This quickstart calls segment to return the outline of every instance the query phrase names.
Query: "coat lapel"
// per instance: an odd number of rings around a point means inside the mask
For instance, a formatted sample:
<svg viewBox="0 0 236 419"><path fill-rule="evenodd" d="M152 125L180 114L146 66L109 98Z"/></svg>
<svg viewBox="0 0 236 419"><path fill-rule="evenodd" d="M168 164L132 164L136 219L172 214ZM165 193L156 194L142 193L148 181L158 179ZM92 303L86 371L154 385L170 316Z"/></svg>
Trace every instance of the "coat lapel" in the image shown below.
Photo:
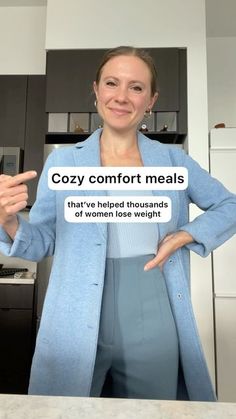
<svg viewBox="0 0 236 419"><path fill-rule="evenodd" d="M74 153L75 165L79 167L96 167L101 166L100 151L100 146L99 141L102 129L98 129L86 140L83 142L75 144ZM105 190L86 190L82 191L85 195L92 196L104 196L107 194ZM99 222L100 223L96 223L99 231L103 239L107 237L107 223L103 223Z"/></svg>
<svg viewBox="0 0 236 419"><path fill-rule="evenodd" d="M167 167L173 165L170 158L168 147L166 147L156 141L152 141L139 132L138 135L138 144L144 166L149 167ZM100 146L99 141L102 129L98 129L88 139L75 145L74 152L75 165L79 167L96 167L101 166L100 151ZM159 229L159 237L161 241L168 233L175 231L179 212L179 200L177 191L173 190L174 191L169 190L165 191L153 190L153 196L166 196L170 198L172 203L172 219L167 223L158 223ZM103 196L107 194L105 190L86 190L82 192L89 196ZM97 223L98 228L103 237L106 237L107 227L107 223L101 223Z"/></svg>

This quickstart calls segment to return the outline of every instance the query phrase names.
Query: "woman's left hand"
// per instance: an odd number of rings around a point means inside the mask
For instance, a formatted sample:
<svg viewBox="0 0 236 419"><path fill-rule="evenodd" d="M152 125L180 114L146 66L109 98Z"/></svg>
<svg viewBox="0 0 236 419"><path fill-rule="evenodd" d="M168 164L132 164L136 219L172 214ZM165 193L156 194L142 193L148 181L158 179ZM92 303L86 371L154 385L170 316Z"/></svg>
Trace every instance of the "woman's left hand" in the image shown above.
<svg viewBox="0 0 236 419"><path fill-rule="evenodd" d="M151 260L144 266L144 270L146 271L152 269L157 266L161 268L162 270L163 265L166 261L171 255L173 253L178 249L185 245L194 241L192 236L188 233L184 231L180 231L168 235L160 242L159 246L158 251L155 257Z"/></svg>

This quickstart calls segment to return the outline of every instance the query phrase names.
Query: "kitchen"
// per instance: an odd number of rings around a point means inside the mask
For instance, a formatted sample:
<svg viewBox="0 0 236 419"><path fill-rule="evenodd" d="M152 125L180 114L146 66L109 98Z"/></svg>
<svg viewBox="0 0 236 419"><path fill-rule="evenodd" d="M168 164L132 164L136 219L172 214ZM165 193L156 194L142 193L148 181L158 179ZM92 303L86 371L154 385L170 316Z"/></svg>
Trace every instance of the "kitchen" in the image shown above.
<svg viewBox="0 0 236 419"><path fill-rule="evenodd" d="M207 84L207 69L213 71L216 67L214 60L216 60L215 50L219 41L222 48L218 52L223 54L223 47L228 46L224 51L228 52L227 60L232 60L235 69L234 57L230 52L235 40L232 32L228 38L225 33L219 33L220 41L214 33L206 40L205 25L205 2L192 2L195 8L191 9L189 2L181 2L181 5L173 1L156 3L150 2L149 7L153 12L149 14L149 20L142 18L148 14L147 4L140 6L137 12L140 27L138 31L132 31L137 24L132 13L133 5L128 6L121 3L116 12L116 16L106 1L89 4L81 4L75 1L67 2L66 6L60 2L49 1L46 5L39 2L35 5L18 7L16 5L9 7L3 2L1 10L1 27L4 34L1 46L2 53L1 74L15 74L44 75L46 71L46 55L45 50L62 50L100 48L108 48L115 45L128 43L150 48L181 47L187 48L188 66L188 134L185 145L191 155L204 167L208 168L208 132L217 123L222 121L226 122L226 126L235 126L235 117L233 113L233 91L225 97L223 88L230 79L232 84L236 82L232 65L227 66L228 76L224 65L224 80L220 79L216 89L212 82L217 82L217 75L208 77L209 81ZM202 259L192 254L191 259L192 295L198 324L210 371L213 379L215 374L214 323L213 315L211 258ZM100 20L101 10L108 26L112 28L112 37L108 40L106 31L101 30ZM11 45L6 45L3 41L7 34ZM221 103L228 103L227 112L224 106L217 110ZM128 7L129 13L123 17L123 11ZM22 27L20 32L15 31L21 22ZM221 88L220 100L215 98ZM163 18L156 24L157 18L160 14ZM122 33L119 29L119 21L122 21ZM208 123L208 103L211 104ZM212 54L206 57L207 47ZM212 87L209 91L207 101L207 88ZM36 270L31 265L28 270ZM197 213L194 208L192 217ZM220 28L218 22L214 27ZM31 159L29 155L29 164Z"/></svg>

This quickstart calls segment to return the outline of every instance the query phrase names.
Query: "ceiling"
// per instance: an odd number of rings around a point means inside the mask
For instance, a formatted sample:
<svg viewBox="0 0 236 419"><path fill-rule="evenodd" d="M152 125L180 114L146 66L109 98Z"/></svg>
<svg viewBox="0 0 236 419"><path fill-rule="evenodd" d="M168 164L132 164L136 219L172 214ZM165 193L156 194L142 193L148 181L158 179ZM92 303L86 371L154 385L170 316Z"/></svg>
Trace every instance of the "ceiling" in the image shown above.
<svg viewBox="0 0 236 419"><path fill-rule="evenodd" d="M0 0L0 8L1 6L6 7L21 7L30 6L30 7L37 6L43 6L47 5L47 0Z"/></svg>
<svg viewBox="0 0 236 419"><path fill-rule="evenodd" d="M206 4L206 31L207 37L236 37L236 0L205 0ZM6 7L35 6L47 6L47 0L0 0L0 6ZM163 1L165 0L158 0Z"/></svg>

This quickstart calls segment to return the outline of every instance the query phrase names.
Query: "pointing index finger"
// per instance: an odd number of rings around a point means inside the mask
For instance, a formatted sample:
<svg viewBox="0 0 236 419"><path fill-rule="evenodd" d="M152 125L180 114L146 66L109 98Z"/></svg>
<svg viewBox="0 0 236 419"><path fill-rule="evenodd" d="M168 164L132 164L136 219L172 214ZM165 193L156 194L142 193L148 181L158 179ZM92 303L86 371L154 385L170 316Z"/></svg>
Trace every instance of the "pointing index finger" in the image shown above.
<svg viewBox="0 0 236 419"><path fill-rule="evenodd" d="M33 171L29 171L18 174L12 177L8 180L5 182L7 183L9 187L16 186L34 178L37 176L37 172L32 170Z"/></svg>

